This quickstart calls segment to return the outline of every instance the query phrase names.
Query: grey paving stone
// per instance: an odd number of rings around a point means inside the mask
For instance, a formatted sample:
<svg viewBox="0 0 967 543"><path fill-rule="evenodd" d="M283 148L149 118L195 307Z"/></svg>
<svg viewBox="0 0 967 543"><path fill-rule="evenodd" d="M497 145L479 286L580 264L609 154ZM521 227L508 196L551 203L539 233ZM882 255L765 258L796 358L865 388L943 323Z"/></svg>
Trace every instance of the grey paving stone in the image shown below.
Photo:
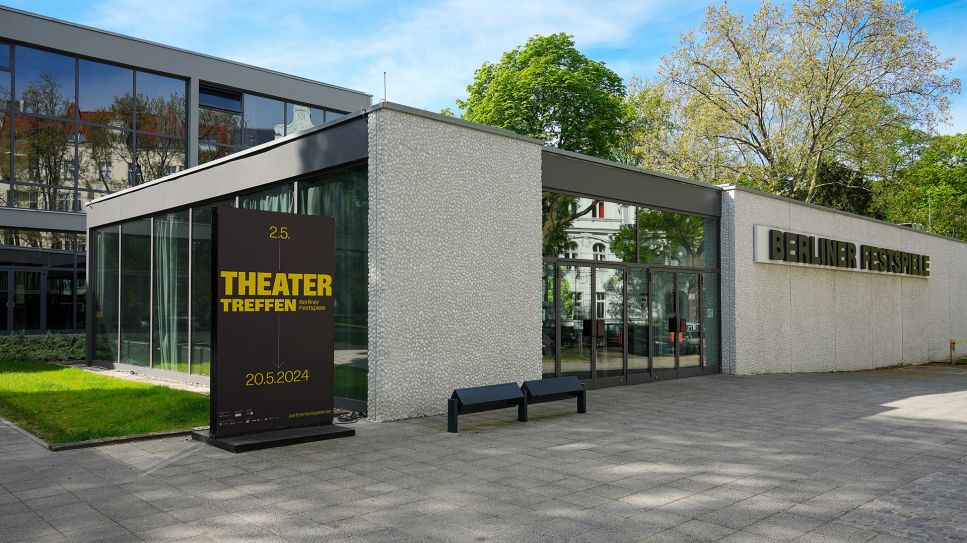
<svg viewBox="0 0 967 543"><path fill-rule="evenodd" d="M739 377L719 376L589 391L591 414L575 417L572 408L549 403L536 406L527 426L499 413L482 414L467 421L471 430L454 437L446 433L444 416L381 424L358 422L356 438L236 455L180 439L169 439L53 454L0 423L0 542L38 536L58 541L71 531L77 540L93 537L139 540L138 534L157 540L246 541L708 541L903 541L926 542L966 541L967 496L967 376L887 370L855 373ZM99 526L116 526L101 534Z"/></svg>

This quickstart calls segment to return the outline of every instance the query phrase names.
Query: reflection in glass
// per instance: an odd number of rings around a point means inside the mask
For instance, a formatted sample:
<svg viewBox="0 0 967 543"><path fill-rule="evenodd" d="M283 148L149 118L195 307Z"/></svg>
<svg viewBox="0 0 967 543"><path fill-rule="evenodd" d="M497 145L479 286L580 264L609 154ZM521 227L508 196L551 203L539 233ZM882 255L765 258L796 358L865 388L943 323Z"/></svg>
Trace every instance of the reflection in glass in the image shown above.
<svg viewBox="0 0 967 543"><path fill-rule="evenodd" d="M74 188L75 145L74 124L22 116L17 116L15 120L14 148L15 158L14 170L17 181L42 184L43 188L36 189L36 195L26 195L32 202L26 205L18 202L16 206L67 211L72 210L73 193L67 195L68 206L63 205L62 194L64 187Z"/></svg>
<svg viewBox="0 0 967 543"><path fill-rule="evenodd" d="M198 155L198 163L203 164L229 155L237 151L237 148L211 145L205 145L199 144Z"/></svg>
<svg viewBox="0 0 967 543"><path fill-rule="evenodd" d="M234 197L193 208L191 215L192 227L191 250L192 265L191 278L192 343L191 374L210 375L211 354L212 300L211 288L213 248L212 237L213 209L217 207L234 207Z"/></svg>
<svg viewBox="0 0 967 543"><path fill-rule="evenodd" d="M118 361L118 297L119 275L119 227L113 226L95 230L93 243L94 257L93 267L95 271L94 314L95 359L105 361Z"/></svg>
<svg viewBox="0 0 967 543"><path fill-rule="evenodd" d="M554 192L544 192L542 198L543 234L544 255L573 259L581 259L616 262L636 262L634 206L609 201L590 199Z"/></svg>
<svg viewBox="0 0 967 543"><path fill-rule="evenodd" d="M719 275L715 273L704 273L702 284L702 316L704 339L704 344L702 345L704 366L712 371L716 371L720 364L720 323L718 306L719 302Z"/></svg>
<svg viewBox="0 0 967 543"><path fill-rule="evenodd" d="M150 359L149 346L150 269L151 227L150 219L139 219L121 225L121 335L120 362L147 367Z"/></svg>
<svg viewBox="0 0 967 543"><path fill-rule="evenodd" d="M555 274L555 264L545 262L542 283L541 304L543 317L542 334L542 377L547 378L556 376L556 320L555 301L556 297Z"/></svg>
<svg viewBox="0 0 967 543"><path fill-rule="evenodd" d="M0 181L11 181L10 163L11 153L10 126L10 116L5 113L0 113ZM0 205L9 205L7 200L8 196L7 191L0 191ZM1 313L3 308L0 308Z"/></svg>
<svg viewBox="0 0 967 543"><path fill-rule="evenodd" d="M242 98L241 94L236 92L208 87L201 87L199 90L199 104L203 107L209 107L224 110L238 112L242 112Z"/></svg>
<svg viewBox="0 0 967 543"><path fill-rule="evenodd" d="M68 271L52 270L47 272L46 299L46 326L48 330L61 331L73 329L73 317L74 271Z"/></svg>
<svg viewBox="0 0 967 543"><path fill-rule="evenodd" d="M130 186L130 175L133 171L133 141L130 133L112 129L81 125L78 152L79 165L78 184L81 189L116 191Z"/></svg>
<svg viewBox="0 0 967 543"><path fill-rule="evenodd" d="M153 309L152 360L153 367L173 371L188 372L188 311L189 213L187 209L154 217L153 264Z"/></svg>
<svg viewBox="0 0 967 543"><path fill-rule="evenodd" d="M137 134L137 149L138 163L136 184L147 182L181 171L185 168L185 141L183 140L143 134Z"/></svg>
<svg viewBox="0 0 967 543"><path fill-rule="evenodd" d="M335 292L335 355L334 394L339 397L365 401L368 395L368 184L366 165L360 165L299 181L299 209L302 214L334 217L336 228L336 253L334 283L341 285ZM283 190L291 190L290 185L282 185ZM240 197L247 200L252 195Z"/></svg>
<svg viewBox="0 0 967 543"><path fill-rule="evenodd" d="M597 267L595 271L595 305L594 309L595 329L595 353L597 377L623 376L624 340L624 269Z"/></svg>
<svg viewBox="0 0 967 543"><path fill-rule="evenodd" d="M286 135L292 134L318 126L324 123L326 119L324 110L313 108L298 104L286 103L285 130Z"/></svg>
<svg viewBox="0 0 967 543"><path fill-rule="evenodd" d="M198 135L200 150L212 145L224 145L237 147L241 146L242 114L206 108L199 108L199 128Z"/></svg>
<svg viewBox="0 0 967 543"><path fill-rule="evenodd" d="M8 109L11 104L12 76L10 72L0 72L0 109Z"/></svg>
<svg viewBox="0 0 967 543"><path fill-rule="evenodd" d="M132 70L112 65L81 59L79 63L79 92L78 99L80 121L89 122L123 128L133 128L134 120L132 102L134 78Z"/></svg>
<svg viewBox="0 0 967 543"><path fill-rule="evenodd" d="M78 211L85 211L88 203L98 198L101 198L107 194L104 192L97 192L80 190L77 194L78 204Z"/></svg>
<svg viewBox="0 0 967 543"><path fill-rule="evenodd" d="M13 272L14 279L13 300L13 330L17 331L36 330L40 329L41 321L41 272L34 272L17 271Z"/></svg>
<svg viewBox="0 0 967 543"><path fill-rule="evenodd" d="M560 265L560 320L561 376L575 375L582 379L591 379L591 288L590 266Z"/></svg>
<svg viewBox="0 0 967 543"><path fill-rule="evenodd" d="M0 331L6 331L8 328L8 313L9 291L9 272L5 271L0 271Z"/></svg>
<svg viewBox="0 0 967 543"><path fill-rule="evenodd" d="M5 228L0 230L0 244L7 246L52 249L66 251L73 251L78 249L77 241L78 234L72 232L50 231ZM69 255L71 259L71 268L73 256ZM54 258L55 253L50 256Z"/></svg>
<svg viewBox="0 0 967 543"><path fill-rule="evenodd" d="M630 267L628 271L628 318L628 374L648 373L649 369L648 306L648 274L645 268Z"/></svg>
<svg viewBox="0 0 967 543"><path fill-rule="evenodd" d="M277 134L277 127L282 127L285 111L283 102L253 95L248 94L244 96L244 121L243 146L250 147L270 141L283 134ZM283 128L278 131L284 132Z"/></svg>
<svg viewBox="0 0 967 543"><path fill-rule="evenodd" d="M16 51L16 66L15 77L16 99L20 111L64 118L72 118L75 99L75 63L74 58L67 56L22 46L17 46Z"/></svg>
<svg viewBox="0 0 967 543"><path fill-rule="evenodd" d="M292 184L286 183L273 185L268 188L263 190L242 195L239 198L239 208L246 209L291 213L293 212L293 188Z"/></svg>
<svg viewBox="0 0 967 543"><path fill-rule="evenodd" d="M0 68L10 68L10 45L6 43L0 43Z"/></svg>
<svg viewBox="0 0 967 543"><path fill-rule="evenodd" d="M699 273L678 273L678 297L677 295L679 322L679 367L698 367L701 363L701 336L700 277Z"/></svg>
<svg viewBox="0 0 967 543"><path fill-rule="evenodd" d="M705 218L666 211L638 207L639 243L640 262L645 263L672 266L704 267L705 235Z"/></svg>
<svg viewBox="0 0 967 543"><path fill-rule="evenodd" d="M186 82L182 80L150 73L138 71L136 75L137 103L138 110L137 117L137 130L184 138L185 134L186 112L185 98Z"/></svg>
<svg viewBox="0 0 967 543"><path fill-rule="evenodd" d="M678 336L685 331L679 325L676 312L675 295L675 272L654 271L652 275L652 324L654 332L654 345L653 366L654 370L676 368L675 355Z"/></svg>
<svg viewBox="0 0 967 543"><path fill-rule="evenodd" d="M86 322L86 273L83 268L85 264L78 261L77 266L82 269L77 270L76 275L76 295L75 299L76 315L76 328L83 330Z"/></svg>

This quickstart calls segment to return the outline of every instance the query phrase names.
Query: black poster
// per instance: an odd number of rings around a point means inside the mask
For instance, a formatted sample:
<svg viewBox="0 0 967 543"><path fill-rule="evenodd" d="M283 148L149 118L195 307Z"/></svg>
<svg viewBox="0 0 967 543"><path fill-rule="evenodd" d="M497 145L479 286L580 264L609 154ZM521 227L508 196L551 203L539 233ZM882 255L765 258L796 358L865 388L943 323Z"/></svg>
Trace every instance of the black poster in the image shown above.
<svg viewBox="0 0 967 543"><path fill-rule="evenodd" d="M335 226L333 218L226 208L215 209L213 285L214 299L214 348L211 381L211 435L218 437L296 426L331 424L333 417L333 379L334 305L333 288Z"/></svg>

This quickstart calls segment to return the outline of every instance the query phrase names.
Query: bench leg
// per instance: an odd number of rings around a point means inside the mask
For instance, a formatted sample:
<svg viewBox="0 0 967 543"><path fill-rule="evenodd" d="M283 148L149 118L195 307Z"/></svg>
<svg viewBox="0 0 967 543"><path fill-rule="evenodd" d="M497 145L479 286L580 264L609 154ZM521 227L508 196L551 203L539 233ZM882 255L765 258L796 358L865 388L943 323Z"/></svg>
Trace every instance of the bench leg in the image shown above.
<svg viewBox="0 0 967 543"><path fill-rule="evenodd" d="M523 422L527 422L528 418L527 408L528 406L526 399L521 401L518 405L518 421Z"/></svg>
<svg viewBox="0 0 967 543"><path fill-rule="evenodd" d="M586 392L587 391L583 390L578 393L577 398L577 413L587 413L586 396Z"/></svg>
<svg viewBox="0 0 967 543"><path fill-rule="evenodd" d="M458 433L458 399L448 399L448 425L447 430L451 433Z"/></svg>

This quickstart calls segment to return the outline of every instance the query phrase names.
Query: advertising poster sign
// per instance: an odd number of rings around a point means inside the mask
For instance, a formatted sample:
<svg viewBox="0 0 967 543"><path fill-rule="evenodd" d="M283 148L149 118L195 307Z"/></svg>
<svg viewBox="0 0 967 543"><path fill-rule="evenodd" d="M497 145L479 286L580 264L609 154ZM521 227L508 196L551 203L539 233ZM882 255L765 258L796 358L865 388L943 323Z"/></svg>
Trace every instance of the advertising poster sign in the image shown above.
<svg viewBox="0 0 967 543"><path fill-rule="evenodd" d="M335 226L333 217L320 217L219 207L214 217L215 261L213 268L214 353L211 380L211 436L220 437L299 426L331 424L333 419L333 387L334 295Z"/></svg>

